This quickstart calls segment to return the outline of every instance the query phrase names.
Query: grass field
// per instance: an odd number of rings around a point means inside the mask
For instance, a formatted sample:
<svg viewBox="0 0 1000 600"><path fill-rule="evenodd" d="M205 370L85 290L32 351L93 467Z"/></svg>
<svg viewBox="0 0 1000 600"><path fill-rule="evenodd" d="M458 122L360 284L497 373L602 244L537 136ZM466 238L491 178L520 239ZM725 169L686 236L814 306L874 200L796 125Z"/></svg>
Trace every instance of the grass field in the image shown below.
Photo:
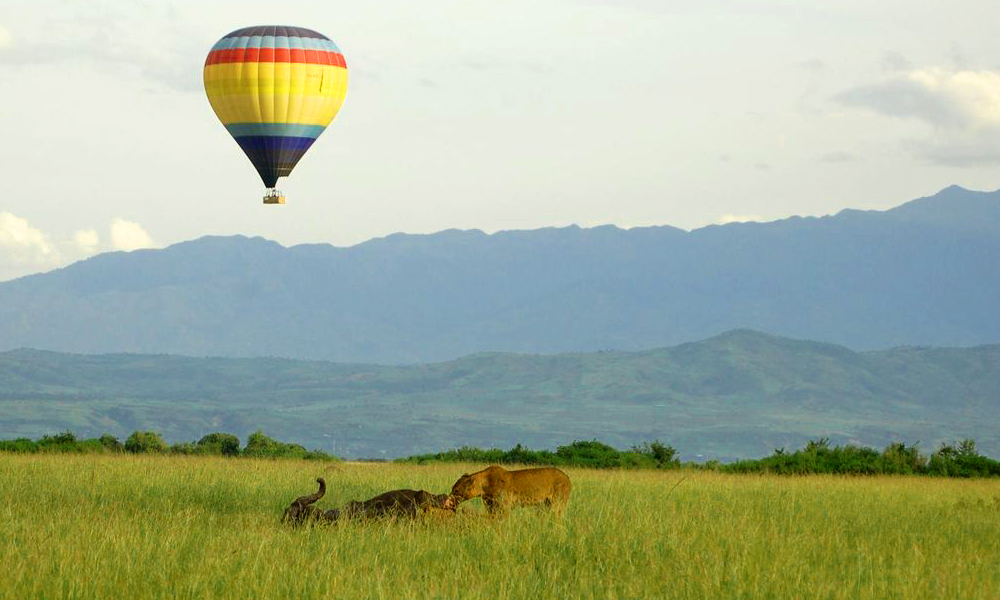
<svg viewBox="0 0 1000 600"><path fill-rule="evenodd" d="M470 465L323 464L312 462L173 457L0 455L0 598L392 598L528 599L561 598L999 598L1000 589L1000 482L993 480L952 480L898 477L875 478L735 476L704 472L567 470L574 483L573 497L562 520L530 509L515 510L503 520L486 518L478 501L464 504L456 517L294 529L279 524L280 513L294 497L315 491L314 477L324 475L330 488L318 506L328 507L403 486L443 493Z"/></svg>

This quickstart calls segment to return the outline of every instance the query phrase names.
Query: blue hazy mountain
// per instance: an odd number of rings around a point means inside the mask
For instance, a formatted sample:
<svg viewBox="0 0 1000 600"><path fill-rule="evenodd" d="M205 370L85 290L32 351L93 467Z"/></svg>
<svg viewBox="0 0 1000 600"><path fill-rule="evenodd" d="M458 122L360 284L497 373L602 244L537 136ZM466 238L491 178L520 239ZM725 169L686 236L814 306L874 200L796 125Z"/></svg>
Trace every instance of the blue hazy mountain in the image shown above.
<svg viewBox="0 0 1000 600"><path fill-rule="evenodd" d="M779 335L837 343L858 350L908 345L965 346L1000 341L1000 192L982 193L952 187L887 211L846 210L827 217L795 217L768 223L737 223L688 231L665 226L622 229L613 226L552 228L494 233L450 230L428 235L395 234L346 248L315 244L286 247L261 238L207 237L156 250L106 253L51 272L0 283L0 350L28 347L79 353L125 352L231 356L275 356L355 362L400 363L445 360L481 351L552 352L644 349L703 339L733 328L750 328Z"/></svg>

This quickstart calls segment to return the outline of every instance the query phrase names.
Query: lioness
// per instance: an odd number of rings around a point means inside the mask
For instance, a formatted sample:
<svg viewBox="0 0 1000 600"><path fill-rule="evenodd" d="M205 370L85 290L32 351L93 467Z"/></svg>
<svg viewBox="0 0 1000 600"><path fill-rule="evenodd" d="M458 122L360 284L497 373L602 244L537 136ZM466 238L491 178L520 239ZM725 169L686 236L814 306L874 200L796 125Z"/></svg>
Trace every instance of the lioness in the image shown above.
<svg viewBox="0 0 1000 600"><path fill-rule="evenodd" d="M420 512L427 512L433 509L445 509L453 512L454 508L445 506L448 498L446 494L435 495L425 491L404 489L386 492L366 501L350 501L340 508L322 511L311 506L325 494L326 486L324 478L317 478L320 487L317 493L297 498L285 511L281 521L293 524L302 524L308 522L334 522L342 519L359 518L374 518L390 516L415 518Z"/></svg>
<svg viewBox="0 0 1000 600"><path fill-rule="evenodd" d="M472 474L464 474L454 485L444 505L445 508L455 509L459 503L481 496L489 512L493 514L510 506L543 505L553 507L561 511L568 501L571 489L570 478L562 471L555 468L534 468L510 471L498 466L491 466L483 470Z"/></svg>

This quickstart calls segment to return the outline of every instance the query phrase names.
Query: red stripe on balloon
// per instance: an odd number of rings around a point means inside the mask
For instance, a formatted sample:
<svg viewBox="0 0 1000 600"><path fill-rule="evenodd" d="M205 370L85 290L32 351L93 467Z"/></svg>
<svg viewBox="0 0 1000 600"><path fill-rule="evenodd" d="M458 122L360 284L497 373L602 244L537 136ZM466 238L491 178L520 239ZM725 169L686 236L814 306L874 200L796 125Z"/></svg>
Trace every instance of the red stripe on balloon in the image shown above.
<svg viewBox="0 0 1000 600"><path fill-rule="evenodd" d="M346 67L346 63L342 54L335 52L319 50L291 49L281 48L239 48L235 49L216 50L209 53L205 63L206 66L217 64L240 62L263 62L319 64Z"/></svg>

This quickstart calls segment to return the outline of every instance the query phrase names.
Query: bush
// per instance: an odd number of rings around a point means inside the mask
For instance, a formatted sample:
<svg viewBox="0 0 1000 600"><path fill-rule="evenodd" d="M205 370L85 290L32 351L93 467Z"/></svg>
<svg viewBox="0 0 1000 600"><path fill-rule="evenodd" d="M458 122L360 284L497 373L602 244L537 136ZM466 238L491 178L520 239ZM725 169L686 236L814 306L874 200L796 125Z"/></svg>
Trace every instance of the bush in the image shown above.
<svg viewBox="0 0 1000 600"><path fill-rule="evenodd" d="M44 452L75 452L79 450L77 440L74 434L67 430L53 436L45 435L37 441L39 451Z"/></svg>
<svg viewBox="0 0 1000 600"><path fill-rule="evenodd" d="M79 441L73 446L72 450L67 450L72 452L92 454L103 454L108 452L108 451L97 437L96 438L88 439Z"/></svg>
<svg viewBox="0 0 1000 600"><path fill-rule="evenodd" d="M262 430L257 430L248 437L243 453L246 456L264 457L273 456L280 452L281 443L265 435Z"/></svg>
<svg viewBox="0 0 1000 600"><path fill-rule="evenodd" d="M45 435L36 442L26 438L21 438L10 441L0 441L0 451L27 453L43 452L48 453L103 453L115 450L115 443L119 452L122 446L115 438L106 435L99 438L80 440L70 431L65 431L55 435Z"/></svg>
<svg viewBox="0 0 1000 600"><path fill-rule="evenodd" d="M0 451L22 453L37 453L40 449L38 443L28 438L19 438L14 440L8 440L0 441Z"/></svg>
<svg viewBox="0 0 1000 600"><path fill-rule="evenodd" d="M931 457L928 465L927 472L932 475L955 477L981 477L1000 476L1000 462L981 455L977 451L974 440L966 439L956 445L943 444Z"/></svg>
<svg viewBox="0 0 1000 600"><path fill-rule="evenodd" d="M168 451L168 446L158 433L151 431L135 431L129 437L124 444L124 448L127 452L134 453L160 453Z"/></svg>
<svg viewBox="0 0 1000 600"><path fill-rule="evenodd" d="M170 448L170 454L190 455L199 454L201 453L199 447L190 442L174 443Z"/></svg>
<svg viewBox="0 0 1000 600"><path fill-rule="evenodd" d="M268 437L259 429L248 437L246 446L243 451L243 456L263 458L298 458L310 460L336 460L336 458L320 450L307 451L302 445L281 442Z"/></svg>
<svg viewBox="0 0 1000 600"><path fill-rule="evenodd" d="M919 453L916 445L908 446L902 443L895 442L886 447L882 454L882 472L887 473L910 474L915 474L920 473L925 470L927 459Z"/></svg>
<svg viewBox="0 0 1000 600"><path fill-rule="evenodd" d="M202 453L215 455L232 456L238 456L240 453L240 441L238 437L232 434L216 432L205 435L197 442L197 446Z"/></svg>
<svg viewBox="0 0 1000 600"><path fill-rule="evenodd" d="M640 446L633 446L632 451L649 457L653 460L658 468L678 468L680 465L680 460L676 457L677 451L672 446L664 445L657 440Z"/></svg>
<svg viewBox="0 0 1000 600"><path fill-rule="evenodd" d="M111 452L124 452L124 446L118 439L118 438L109 434L104 434L98 440L105 449Z"/></svg>
<svg viewBox="0 0 1000 600"><path fill-rule="evenodd" d="M42 446L55 446L72 445L76 444L77 440L74 434L71 431L67 430L53 436L45 435L37 442Z"/></svg>

